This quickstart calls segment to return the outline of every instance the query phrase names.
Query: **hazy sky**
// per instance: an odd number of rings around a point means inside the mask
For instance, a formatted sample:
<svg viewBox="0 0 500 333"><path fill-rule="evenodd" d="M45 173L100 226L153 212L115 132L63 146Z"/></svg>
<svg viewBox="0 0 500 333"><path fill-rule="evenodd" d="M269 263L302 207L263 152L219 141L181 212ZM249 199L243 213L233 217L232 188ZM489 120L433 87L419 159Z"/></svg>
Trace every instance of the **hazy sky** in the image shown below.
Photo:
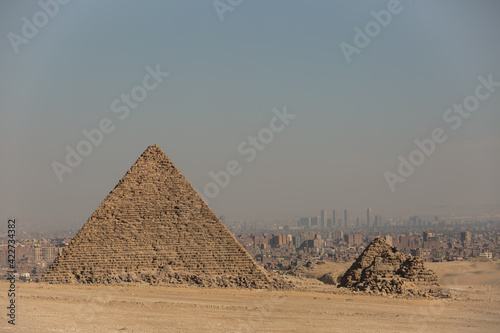
<svg viewBox="0 0 500 333"><path fill-rule="evenodd" d="M235 219L289 220L319 214L319 209L349 209L363 220L366 207L385 215L424 214L442 206L469 207L500 204L500 87L480 87L479 76L500 83L500 1L401 1L399 7L390 1L241 1L240 5L227 7L227 0L218 2L219 14L211 1L178 1L76 1L50 8L53 17L36 13L42 10L36 1L2 1L0 5L0 159L0 218L17 217L19 221L38 225L83 223L147 147L157 143L200 192L212 179L208 173L223 170L228 162L235 159L243 170L209 203L216 213ZM66 146L74 148L85 138L81 131L96 129L103 118L109 118L114 128L71 173L64 173L60 183L52 165L54 161L65 164ZM393 193L383 174L388 171L398 175L399 155L407 159L417 147L413 140L431 138L435 128L441 128L446 138L403 183L397 182ZM296 117L250 161L237 150L240 143L250 147L247 136L257 136L284 107ZM132 92L158 64L160 71L170 73L122 120L125 111L113 112L112 104L116 99L123 108L121 96ZM355 30L376 19L369 12L387 10L388 6L395 12L386 22L368 25L372 30L369 44L358 35L358 47L348 63L339 44L355 46ZM442 118L454 104L462 104L467 96L474 96L478 88L483 100L458 129L451 128L456 122ZM40 26L35 34L29 27L36 19ZM136 95L144 91L137 87Z"/></svg>

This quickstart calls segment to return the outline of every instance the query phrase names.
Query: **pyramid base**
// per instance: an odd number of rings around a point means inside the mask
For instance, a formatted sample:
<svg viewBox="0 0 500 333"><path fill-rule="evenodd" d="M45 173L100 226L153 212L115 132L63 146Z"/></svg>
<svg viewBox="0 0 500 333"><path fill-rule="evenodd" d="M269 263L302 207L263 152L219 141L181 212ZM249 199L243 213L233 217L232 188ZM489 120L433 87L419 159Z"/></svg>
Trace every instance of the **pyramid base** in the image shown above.
<svg viewBox="0 0 500 333"><path fill-rule="evenodd" d="M238 288L261 289L294 289L295 287L292 283L277 277L234 276L224 275L213 276L209 275L199 275L182 272L165 272L157 271L155 272L145 272L129 273L125 272L106 275L93 275L89 274L85 276L74 275L56 276L46 276L40 280L51 284L77 284L100 285L120 285L135 284L162 285L166 286L179 285L193 286L215 288Z"/></svg>

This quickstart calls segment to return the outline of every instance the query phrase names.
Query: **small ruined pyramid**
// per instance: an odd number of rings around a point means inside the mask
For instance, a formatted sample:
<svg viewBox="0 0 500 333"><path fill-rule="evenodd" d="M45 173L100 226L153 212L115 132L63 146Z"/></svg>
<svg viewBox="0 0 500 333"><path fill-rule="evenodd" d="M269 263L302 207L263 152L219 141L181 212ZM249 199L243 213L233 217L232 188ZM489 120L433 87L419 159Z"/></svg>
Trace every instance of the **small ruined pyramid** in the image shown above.
<svg viewBox="0 0 500 333"><path fill-rule="evenodd" d="M84 283L97 284L104 283L143 282L154 284L186 283L207 286L236 286L258 288L268 287L270 280L263 268L259 267L176 167L158 145L149 147L128 171L72 240L68 247L56 259L41 279L42 282L57 283Z"/></svg>
<svg viewBox="0 0 500 333"><path fill-rule="evenodd" d="M372 242L362 253L353 264L340 279L339 287L346 287L351 289L376 293L399 294L406 294L426 296L442 296L444 295L438 283L438 279L434 272L425 268L423 262L420 258L407 256L388 244L381 237L376 237Z"/></svg>

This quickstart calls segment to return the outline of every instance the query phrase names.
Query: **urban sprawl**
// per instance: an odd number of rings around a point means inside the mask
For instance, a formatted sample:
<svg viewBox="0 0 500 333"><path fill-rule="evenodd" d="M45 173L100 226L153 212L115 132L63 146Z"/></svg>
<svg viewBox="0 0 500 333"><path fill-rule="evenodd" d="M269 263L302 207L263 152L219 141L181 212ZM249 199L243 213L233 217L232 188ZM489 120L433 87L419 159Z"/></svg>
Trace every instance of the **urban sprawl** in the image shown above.
<svg viewBox="0 0 500 333"><path fill-rule="evenodd" d="M364 218L351 218L348 209L341 212L322 210L319 216L301 218L297 221L268 224L254 222L227 220L223 215L219 217L237 239L259 264L269 270L282 272L307 263L317 261L331 261L342 262L355 260L372 240L377 236L383 237L387 242L406 254L416 256L426 261L490 260L500 258L500 219L489 217L474 218L431 216L413 216L405 218L385 218L380 215L373 215L372 210L367 208ZM69 244L76 231L58 232L59 233L27 232L19 232L16 247L16 270L19 281L37 281L57 256ZM8 274L8 240L7 233L0 233L0 278L6 279Z"/></svg>

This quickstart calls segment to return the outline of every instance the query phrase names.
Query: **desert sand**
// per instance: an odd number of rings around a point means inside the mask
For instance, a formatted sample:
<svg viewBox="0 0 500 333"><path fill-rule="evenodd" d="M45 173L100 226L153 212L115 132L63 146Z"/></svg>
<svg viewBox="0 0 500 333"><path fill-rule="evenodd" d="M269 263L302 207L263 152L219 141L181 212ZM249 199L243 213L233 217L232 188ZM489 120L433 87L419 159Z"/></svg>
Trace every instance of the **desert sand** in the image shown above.
<svg viewBox="0 0 500 333"><path fill-rule="evenodd" d="M190 287L133 285L127 286L52 285L44 283L17 283L17 299L16 326L8 325L6 315L2 315L1 331L11 332L299 332L500 332L500 262L451 262L425 264L436 272L442 285L448 287L452 293L452 299L403 299L354 293L312 280L304 280L302 290L282 291L236 289L221 289ZM0 304L7 305L7 282L1 281ZM350 264L336 264L340 274Z"/></svg>

